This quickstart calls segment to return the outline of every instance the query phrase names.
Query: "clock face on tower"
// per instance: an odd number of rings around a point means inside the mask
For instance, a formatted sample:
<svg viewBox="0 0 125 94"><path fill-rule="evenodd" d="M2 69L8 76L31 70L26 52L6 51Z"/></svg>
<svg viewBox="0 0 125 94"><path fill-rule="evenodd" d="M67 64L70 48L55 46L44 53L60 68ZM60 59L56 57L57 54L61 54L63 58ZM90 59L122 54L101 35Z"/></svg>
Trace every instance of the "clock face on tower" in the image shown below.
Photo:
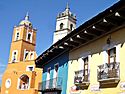
<svg viewBox="0 0 125 94"><path fill-rule="evenodd" d="M11 79L7 79L5 83L5 87L8 88L11 86Z"/></svg>

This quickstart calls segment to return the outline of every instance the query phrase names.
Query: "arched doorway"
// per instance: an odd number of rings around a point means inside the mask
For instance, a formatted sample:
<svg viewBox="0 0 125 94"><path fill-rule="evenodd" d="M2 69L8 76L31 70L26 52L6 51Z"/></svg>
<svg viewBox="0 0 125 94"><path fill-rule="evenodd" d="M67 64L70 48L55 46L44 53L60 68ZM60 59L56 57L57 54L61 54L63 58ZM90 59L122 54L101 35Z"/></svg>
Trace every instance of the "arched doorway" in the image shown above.
<svg viewBox="0 0 125 94"><path fill-rule="evenodd" d="M29 77L27 75L23 74L24 75L21 75L18 82L19 82L18 88L22 90L30 89L29 88Z"/></svg>

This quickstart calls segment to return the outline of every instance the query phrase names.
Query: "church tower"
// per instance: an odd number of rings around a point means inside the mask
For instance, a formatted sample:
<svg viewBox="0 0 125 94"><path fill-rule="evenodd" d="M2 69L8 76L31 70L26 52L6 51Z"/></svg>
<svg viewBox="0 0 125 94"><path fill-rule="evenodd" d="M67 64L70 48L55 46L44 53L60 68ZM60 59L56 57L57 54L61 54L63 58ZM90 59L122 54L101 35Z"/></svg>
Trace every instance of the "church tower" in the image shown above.
<svg viewBox="0 0 125 94"><path fill-rule="evenodd" d="M41 83L42 75L42 70L38 68L36 68L35 64L35 60L37 57L35 49L36 43L36 29L34 29L32 24L29 20L29 16L27 13L25 17L19 24L19 25L14 27L12 40L10 50L10 54L9 58L8 65L3 75L2 79L1 94L38 94L38 92L39 84Z"/></svg>
<svg viewBox="0 0 125 94"><path fill-rule="evenodd" d="M58 14L56 20L56 31L54 32L54 36L53 43L54 43L66 36L66 35L72 31L76 28L76 17L72 12L71 14L70 9L68 4L68 2L64 12Z"/></svg>
<svg viewBox="0 0 125 94"><path fill-rule="evenodd" d="M15 26L14 28L12 41L10 51L9 63L14 63L22 61L25 61L27 56L29 52L34 51L35 51L36 39L36 29L33 28L32 24L29 20L29 17L28 13L25 17L25 19L20 22L19 25L20 26ZM33 57L33 53L32 56L30 57Z"/></svg>

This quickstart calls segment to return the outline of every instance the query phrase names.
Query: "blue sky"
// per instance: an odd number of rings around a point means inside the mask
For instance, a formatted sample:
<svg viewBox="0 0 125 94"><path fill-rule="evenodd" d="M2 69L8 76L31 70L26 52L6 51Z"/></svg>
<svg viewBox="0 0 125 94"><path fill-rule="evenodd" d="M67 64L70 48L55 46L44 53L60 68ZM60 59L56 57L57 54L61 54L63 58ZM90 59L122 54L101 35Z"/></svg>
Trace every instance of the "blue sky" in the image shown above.
<svg viewBox="0 0 125 94"><path fill-rule="evenodd" d="M29 12L30 20L35 28L37 28L37 37L36 50L38 55L39 55L44 51L51 46L53 39L53 33L55 30L56 22L56 18L57 14L65 10L65 8L68 1L70 8L71 12L76 14L77 20L77 27L83 23L96 15L112 5L113 4L117 2L119 0L0 0L0 84L1 82L1 78L3 73L6 68L8 61L9 53L11 42L12 37L13 29L14 26L18 26L19 22L24 19L25 14L28 12Z"/></svg>

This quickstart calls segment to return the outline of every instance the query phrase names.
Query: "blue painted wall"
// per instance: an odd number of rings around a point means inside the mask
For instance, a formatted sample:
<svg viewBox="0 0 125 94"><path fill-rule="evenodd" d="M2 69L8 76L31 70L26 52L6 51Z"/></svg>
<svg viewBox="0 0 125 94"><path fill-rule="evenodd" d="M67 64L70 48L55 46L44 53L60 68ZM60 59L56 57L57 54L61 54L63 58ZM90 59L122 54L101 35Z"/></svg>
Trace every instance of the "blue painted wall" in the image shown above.
<svg viewBox="0 0 125 94"><path fill-rule="evenodd" d="M49 62L45 65L44 65L42 77L42 81L46 81L47 74L47 70L50 66L51 68L50 75L50 79L53 79L54 67L54 65L58 63L59 64L58 73L58 77L61 77L63 81L62 84L62 90L61 94L66 94L67 85L68 73L68 68L69 54L70 53L66 52L64 53L58 57Z"/></svg>

